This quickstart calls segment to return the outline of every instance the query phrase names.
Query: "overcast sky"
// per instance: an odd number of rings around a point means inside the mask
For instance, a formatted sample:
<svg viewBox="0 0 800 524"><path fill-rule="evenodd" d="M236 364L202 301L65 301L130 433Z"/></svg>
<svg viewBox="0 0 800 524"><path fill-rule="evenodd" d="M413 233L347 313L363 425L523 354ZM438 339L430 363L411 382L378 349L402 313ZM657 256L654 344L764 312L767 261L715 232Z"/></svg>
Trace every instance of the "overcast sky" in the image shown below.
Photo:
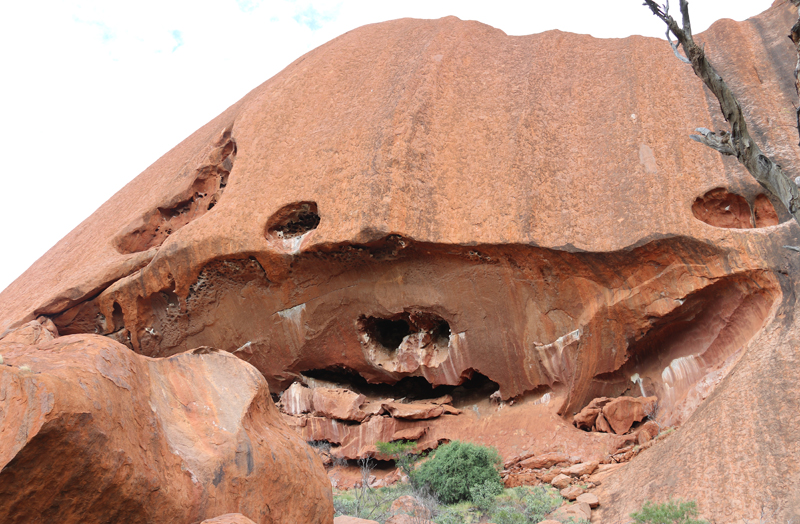
<svg viewBox="0 0 800 524"><path fill-rule="evenodd" d="M638 0L516 0L469 1L407 0L398 3L373 0L184 0L92 1L46 0L42 2L4 2L0 10L3 27L0 36L3 78L0 88L0 155L4 158L0 212L0 291L6 287L36 260L119 189L180 141L301 55L335 37L361 25L404 17L437 18L449 15L483 22L516 36L556 29L608 38L639 34L662 37L665 29ZM692 0L693 29L699 33L719 18L745 19L767 9L773 0ZM788 76L795 64L787 64Z"/></svg>

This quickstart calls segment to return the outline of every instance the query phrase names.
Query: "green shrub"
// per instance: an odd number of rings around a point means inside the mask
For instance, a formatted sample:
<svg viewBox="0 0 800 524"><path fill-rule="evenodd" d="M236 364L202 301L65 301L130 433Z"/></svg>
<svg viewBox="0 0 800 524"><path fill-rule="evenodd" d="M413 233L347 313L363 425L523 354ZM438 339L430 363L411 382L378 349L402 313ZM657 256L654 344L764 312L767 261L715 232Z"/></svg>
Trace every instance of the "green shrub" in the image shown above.
<svg viewBox="0 0 800 524"><path fill-rule="evenodd" d="M425 462L413 472L412 479L418 485L427 485L439 498L443 502L448 504L471 499L470 488L490 481L502 487L499 471L502 461L496 449L465 442L454 441L438 448L430 459Z"/></svg>
<svg viewBox="0 0 800 524"><path fill-rule="evenodd" d="M416 442L401 440L399 441L389 442L377 441L376 446L379 452L383 455L391 457L395 461L395 465L403 471L410 479L414 469L414 465L421 457L421 455L412 453L416 447Z"/></svg>
<svg viewBox="0 0 800 524"><path fill-rule="evenodd" d="M669 501L661 504L654 504L647 500L640 511L629 514L637 524L707 524L706 521L694 519L698 514L696 503L693 501L683 501L679 499L670 499Z"/></svg>
<svg viewBox="0 0 800 524"><path fill-rule="evenodd" d="M493 479L487 479L484 483L475 485L470 488L470 498L476 507L485 512L491 512L496 506L496 497L503 493L503 485L497 482Z"/></svg>
<svg viewBox="0 0 800 524"><path fill-rule="evenodd" d="M531 524L536 524L546 519L546 516L557 508L562 504L563 499L558 490L548 485L538 485L527 491L529 492L522 498L525 508L525 514Z"/></svg>
<svg viewBox="0 0 800 524"><path fill-rule="evenodd" d="M497 524L527 524L528 521L524 514L523 514L514 508L508 507L503 507L494 512L491 517L491 520Z"/></svg>

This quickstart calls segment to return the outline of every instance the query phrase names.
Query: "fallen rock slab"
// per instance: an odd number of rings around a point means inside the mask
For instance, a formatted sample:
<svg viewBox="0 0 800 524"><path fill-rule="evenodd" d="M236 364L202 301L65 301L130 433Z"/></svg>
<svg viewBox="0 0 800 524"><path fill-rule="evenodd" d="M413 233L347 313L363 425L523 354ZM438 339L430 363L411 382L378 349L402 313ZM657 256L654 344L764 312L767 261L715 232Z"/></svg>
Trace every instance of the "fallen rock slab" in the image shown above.
<svg viewBox="0 0 800 524"><path fill-rule="evenodd" d="M580 495L584 493L584 491L580 486L576 485L570 485L560 491L561 496L571 501L576 500Z"/></svg>
<svg viewBox="0 0 800 524"><path fill-rule="evenodd" d="M312 389L312 393L313 415L333 419L361 422L365 417L365 413L360 408L367 398L365 396L346 389L317 387Z"/></svg>
<svg viewBox="0 0 800 524"><path fill-rule="evenodd" d="M601 412L603 407L612 400L606 397L599 397L594 399L577 414L573 418L573 424L580 429L585 429L590 430L594 428L598 416Z"/></svg>
<svg viewBox="0 0 800 524"><path fill-rule="evenodd" d="M569 463L570 459L566 454L555 452L550 453L546 453L536 456L534 456L519 462L518 464L521 468L536 469L545 469L561 463Z"/></svg>
<svg viewBox="0 0 800 524"><path fill-rule="evenodd" d="M562 470L562 473L574 477L580 477L584 475L591 475L597 468L600 462L594 461L592 462L586 462L573 465Z"/></svg>
<svg viewBox="0 0 800 524"><path fill-rule="evenodd" d="M422 420L436 418L443 414L445 409L441 404L423 403L408 403L390 402L382 404L383 409L393 417L401 419Z"/></svg>
<svg viewBox="0 0 800 524"><path fill-rule="evenodd" d="M252 366L226 352L205 349L198 353L191 351L160 360L143 357L107 337L92 335L69 335L42 344L7 351L5 357L15 365L0 368L0 522L51 522L56 514L59 523L105 522L200 522L207 517L239 512L259 523L328 523L333 514L330 484L319 459L293 430L284 425L263 376Z"/></svg>
<svg viewBox="0 0 800 524"><path fill-rule="evenodd" d="M576 498L577 503L587 503L593 509L599 507L599 499L595 494L591 493L583 493Z"/></svg>
<svg viewBox="0 0 800 524"><path fill-rule="evenodd" d="M605 419L616 434L622 434L627 433L635 422L639 422L646 416L653 413L658 401L657 397L638 398L623 396L614 399L604 406L602 412Z"/></svg>

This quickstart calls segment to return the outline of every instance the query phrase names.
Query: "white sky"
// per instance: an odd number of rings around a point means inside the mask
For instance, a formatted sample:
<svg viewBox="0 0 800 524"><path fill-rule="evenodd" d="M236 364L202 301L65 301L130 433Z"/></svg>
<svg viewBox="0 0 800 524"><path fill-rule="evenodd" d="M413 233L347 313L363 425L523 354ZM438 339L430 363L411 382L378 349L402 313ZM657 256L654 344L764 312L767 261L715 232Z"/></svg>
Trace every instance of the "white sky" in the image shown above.
<svg viewBox="0 0 800 524"><path fill-rule="evenodd" d="M133 2L114 0L49 0L33 2L5 1L0 9L0 55L4 80L0 84L0 157L4 159L0 212L0 291L6 287L38 258L130 180L183 139L301 55L331 39L361 25L404 17L437 18L449 15L481 21L517 36L555 29L604 37L623 37L635 34L663 37L664 27L638 0L494 0L490 1L408 0L401 2L366 0L140 0ZM773 0L692 0L693 29L697 34L719 18L745 19L768 8Z"/></svg>

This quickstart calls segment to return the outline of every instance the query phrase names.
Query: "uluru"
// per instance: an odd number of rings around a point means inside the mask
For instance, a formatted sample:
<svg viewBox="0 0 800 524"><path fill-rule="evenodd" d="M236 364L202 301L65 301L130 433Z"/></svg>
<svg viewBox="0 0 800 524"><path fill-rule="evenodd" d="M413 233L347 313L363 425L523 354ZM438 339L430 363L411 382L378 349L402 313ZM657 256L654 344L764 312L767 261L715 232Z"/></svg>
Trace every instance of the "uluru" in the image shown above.
<svg viewBox="0 0 800 524"><path fill-rule="evenodd" d="M558 31L515 37L481 23L448 17L435 20L403 19L359 27L303 55L162 156L53 247L0 294L0 522L177 522L332 523L335 493L358 487L359 460L374 460L375 489L407 481L381 443L412 441L417 452L431 452L455 440L495 447L502 461L498 472L506 489L565 482L561 495L589 507L591 522L624 522L647 501L695 500L704 518L721 524L770 514L776 523L800 518L800 357L800 252L800 228L783 205L735 161L687 138L696 127L722 128L718 102L663 40L643 37L604 39ZM723 19L696 37L740 101L759 146L789 173L800 174L793 70L797 52L786 34L798 17L790 2L776 1L768 11L741 23Z"/></svg>

